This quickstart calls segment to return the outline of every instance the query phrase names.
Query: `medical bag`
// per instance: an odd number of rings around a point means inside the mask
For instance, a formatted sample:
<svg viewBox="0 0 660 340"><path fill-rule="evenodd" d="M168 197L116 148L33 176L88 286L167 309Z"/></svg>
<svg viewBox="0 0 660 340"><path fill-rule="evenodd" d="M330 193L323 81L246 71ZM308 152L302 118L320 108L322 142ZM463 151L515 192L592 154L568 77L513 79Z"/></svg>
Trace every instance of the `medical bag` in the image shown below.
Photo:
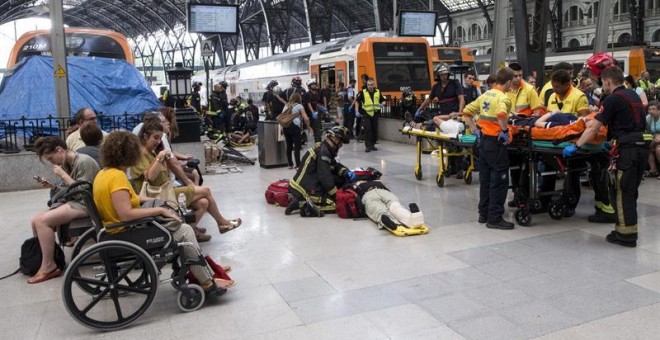
<svg viewBox="0 0 660 340"><path fill-rule="evenodd" d="M372 167L368 167L367 169L359 168L358 168L352 171L356 176L356 180L359 181L368 181L375 180L379 179L382 175L382 173L376 169Z"/></svg>
<svg viewBox="0 0 660 340"><path fill-rule="evenodd" d="M365 216L363 207L359 198L356 192L351 188L338 189L336 196L336 208L335 213L341 218L359 218Z"/></svg>
<svg viewBox="0 0 660 340"><path fill-rule="evenodd" d="M266 200L269 204L273 204L285 207L287 207L292 197L288 192L289 180L287 179L282 179L277 181L270 184L265 192L265 196Z"/></svg>

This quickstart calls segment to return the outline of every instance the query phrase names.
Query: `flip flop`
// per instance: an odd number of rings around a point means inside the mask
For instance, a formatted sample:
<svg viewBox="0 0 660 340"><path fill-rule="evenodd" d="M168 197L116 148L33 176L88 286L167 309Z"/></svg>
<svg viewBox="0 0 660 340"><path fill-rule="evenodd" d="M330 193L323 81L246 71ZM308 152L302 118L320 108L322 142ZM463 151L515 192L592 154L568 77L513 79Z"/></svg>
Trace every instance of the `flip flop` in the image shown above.
<svg viewBox="0 0 660 340"><path fill-rule="evenodd" d="M220 234L223 234L237 228L242 224L242 220L239 218L231 220L229 220L229 225L224 225L218 226Z"/></svg>
<svg viewBox="0 0 660 340"><path fill-rule="evenodd" d="M62 275L62 270L58 267L55 268L55 269L48 273L44 274L40 276L37 276L39 273L36 274L27 281L28 284L34 284L43 282L59 276Z"/></svg>

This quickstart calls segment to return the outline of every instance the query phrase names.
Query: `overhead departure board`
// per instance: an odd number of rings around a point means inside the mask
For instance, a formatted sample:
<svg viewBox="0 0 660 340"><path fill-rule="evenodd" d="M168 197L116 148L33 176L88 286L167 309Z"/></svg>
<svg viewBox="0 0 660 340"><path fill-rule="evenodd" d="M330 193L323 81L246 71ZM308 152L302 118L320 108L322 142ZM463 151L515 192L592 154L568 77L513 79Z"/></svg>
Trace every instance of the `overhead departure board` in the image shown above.
<svg viewBox="0 0 660 340"><path fill-rule="evenodd" d="M188 32L194 33L221 34L238 34L239 11L237 5L198 4L188 3L187 22Z"/></svg>
<svg viewBox="0 0 660 340"><path fill-rule="evenodd" d="M436 12L410 11L401 11L399 16L400 20L399 27L399 36L435 37L437 14Z"/></svg>

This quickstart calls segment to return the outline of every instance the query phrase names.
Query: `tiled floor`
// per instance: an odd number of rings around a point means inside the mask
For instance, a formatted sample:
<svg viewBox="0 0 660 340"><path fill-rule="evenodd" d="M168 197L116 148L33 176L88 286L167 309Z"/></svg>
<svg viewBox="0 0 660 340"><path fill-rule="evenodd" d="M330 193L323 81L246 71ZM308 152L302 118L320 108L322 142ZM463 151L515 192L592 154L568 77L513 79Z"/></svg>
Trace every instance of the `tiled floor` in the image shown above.
<svg viewBox="0 0 660 340"><path fill-rule="evenodd" d="M284 215L283 208L266 205L263 193L269 182L292 176L292 170L241 166L243 173L207 175L205 184L211 187L224 215L243 218L243 227L222 236L212 230L212 221L206 216L201 224L209 228L213 239L202 246L204 251L234 267L232 274L239 284L195 313L181 313L176 306L174 289L166 283L160 286L152 308L136 322L124 330L101 334L106 338L137 338L182 339L186 338L253 339L519 339L540 337L544 339L652 339L660 332L660 231L657 227L660 216L660 182L654 179L643 182L639 202L640 245L635 250L609 244L603 239L613 226L589 224L586 219L594 203L590 189L584 191L575 217L556 221L545 215L535 215L533 227L518 227L510 231L491 230L477 223L478 174L472 186L455 179L447 179L445 188L437 187L434 180L438 160L424 155L424 180L415 180L412 169L415 156L413 146L381 142L378 151L365 154L363 146L352 143L341 150L339 159L349 167L373 166L382 170L385 182L404 204L417 201L431 230L429 235L399 238L379 229L369 220L342 220L333 215L318 219ZM26 277L19 275L0 281L2 314L0 328L3 339L89 338L99 334L78 324L66 313L61 296L62 277L34 286L25 284ZM0 244L6 255L0 258L0 274L17 268L20 243L30 235L30 218L45 205L46 191L0 193L3 234Z"/></svg>

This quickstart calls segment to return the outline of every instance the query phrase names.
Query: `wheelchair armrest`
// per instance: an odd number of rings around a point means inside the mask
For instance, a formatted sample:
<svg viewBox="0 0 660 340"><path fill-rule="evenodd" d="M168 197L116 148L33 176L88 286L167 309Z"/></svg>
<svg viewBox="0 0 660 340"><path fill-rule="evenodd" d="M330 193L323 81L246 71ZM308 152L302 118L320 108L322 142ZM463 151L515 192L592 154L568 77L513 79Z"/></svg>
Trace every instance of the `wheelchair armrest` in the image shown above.
<svg viewBox="0 0 660 340"><path fill-rule="evenodd" d="M132 226L134 225L145 224L154 221L154 217L147 217L136 220L134 220L122 222L117 223L106 226L105 227L106 230L111 230L119 228Z"/></svg>

